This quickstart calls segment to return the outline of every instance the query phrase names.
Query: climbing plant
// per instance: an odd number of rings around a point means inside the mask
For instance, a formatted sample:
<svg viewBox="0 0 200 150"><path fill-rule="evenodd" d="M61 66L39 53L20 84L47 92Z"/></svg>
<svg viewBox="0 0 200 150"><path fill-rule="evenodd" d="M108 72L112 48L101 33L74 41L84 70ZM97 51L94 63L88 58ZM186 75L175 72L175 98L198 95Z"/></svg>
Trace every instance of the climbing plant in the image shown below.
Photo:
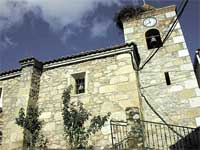
<svg viewBox="0 0 200 150"><path fill-rule="evenodd" d="M64 122L64 135L67 142L70 146L71 149L86 148L88 144L89 137L94 134L102 128L108 119L110 115L110 113L106 113L108 114L104 116L97 115L99 116L92 116L90 112L84 107L83 103L79 101L75 102L71 102L71 98L70 93L71 95L72 86L69 86L68 88L64 90L62 98L63 100L63 109L62 113ZM89 125L86 125L86 121L87 123Z"/></svg>
<svg viewBox="0 0 200 150"><path fill-rule="evenodd" d="M45 150L47 148L46 145L48 142L48 141L41 132L42 125L42 121L40 120L39 119L40 112L38 111L38 107L33 107L29 106L27 110L26 116L25 113L24 108L21 108L19 111L19 115L16 119L16 124L23 128L24 130L24 149L29 150L34 150L37 144L37 148L41 150Z"/></svg>

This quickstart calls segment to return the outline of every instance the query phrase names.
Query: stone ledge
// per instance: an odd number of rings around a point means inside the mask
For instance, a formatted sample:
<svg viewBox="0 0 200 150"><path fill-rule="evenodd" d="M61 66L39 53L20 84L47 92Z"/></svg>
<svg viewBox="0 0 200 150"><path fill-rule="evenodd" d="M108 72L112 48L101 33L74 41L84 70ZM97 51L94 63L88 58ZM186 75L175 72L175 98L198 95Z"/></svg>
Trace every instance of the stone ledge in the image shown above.
<svg viewBox="0 0 200 150"><path fill-rule="evenodd" d="M43 63L34 58L30 57L32 58L26 58L19 61L20 65L21 63L22 69L24 67L33 66L39 69L42 69L43 67Z"/></svg>

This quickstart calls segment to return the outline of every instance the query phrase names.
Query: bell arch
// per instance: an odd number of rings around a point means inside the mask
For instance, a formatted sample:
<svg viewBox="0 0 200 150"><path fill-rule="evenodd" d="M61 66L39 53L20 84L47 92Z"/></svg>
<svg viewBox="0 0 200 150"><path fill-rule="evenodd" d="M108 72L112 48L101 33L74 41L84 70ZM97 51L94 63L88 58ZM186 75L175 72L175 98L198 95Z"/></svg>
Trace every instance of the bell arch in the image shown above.
<svg viewBox="0 0 200 150"><path fill-rule="evenodd" d="M159 30L155 29L152 29L148 30L145 34L146 41L148 49L150 49L162 47L163 43L162 45L162 42Z"/></svg>

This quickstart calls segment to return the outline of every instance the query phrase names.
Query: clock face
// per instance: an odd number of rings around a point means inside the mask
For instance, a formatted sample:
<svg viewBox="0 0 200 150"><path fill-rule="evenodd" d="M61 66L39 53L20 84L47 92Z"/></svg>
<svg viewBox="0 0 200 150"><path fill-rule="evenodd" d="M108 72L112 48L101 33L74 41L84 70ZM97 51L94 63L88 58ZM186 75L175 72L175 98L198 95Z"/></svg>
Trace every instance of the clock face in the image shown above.
<svg viewBox="0 0 200 150"><path fill-rule="evenodd" d="M145 19L144 20L143 22L144 26L149 27L155 26L157 22L156 18L152 17L149 17Z"/></svg>

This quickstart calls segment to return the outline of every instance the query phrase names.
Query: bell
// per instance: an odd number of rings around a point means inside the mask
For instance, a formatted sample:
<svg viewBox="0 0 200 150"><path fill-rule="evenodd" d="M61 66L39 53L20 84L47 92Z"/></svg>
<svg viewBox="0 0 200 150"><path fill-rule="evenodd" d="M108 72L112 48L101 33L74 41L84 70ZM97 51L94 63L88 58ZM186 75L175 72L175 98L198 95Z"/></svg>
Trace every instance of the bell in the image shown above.
<svg viewBox="0 0 200 150"><path fill-rule="evenodd" d="M150 41L150 45L155 46L158 44L158 43L155 37L153 37L155 36L151 37Z"/></svg>
<svg viewBox="0 0 200 150"><path fill-rule="evenodd" d="M152 48L156 48L158 46L158 42L154 36L152 38L151 36L150 44Z"/></svg>

